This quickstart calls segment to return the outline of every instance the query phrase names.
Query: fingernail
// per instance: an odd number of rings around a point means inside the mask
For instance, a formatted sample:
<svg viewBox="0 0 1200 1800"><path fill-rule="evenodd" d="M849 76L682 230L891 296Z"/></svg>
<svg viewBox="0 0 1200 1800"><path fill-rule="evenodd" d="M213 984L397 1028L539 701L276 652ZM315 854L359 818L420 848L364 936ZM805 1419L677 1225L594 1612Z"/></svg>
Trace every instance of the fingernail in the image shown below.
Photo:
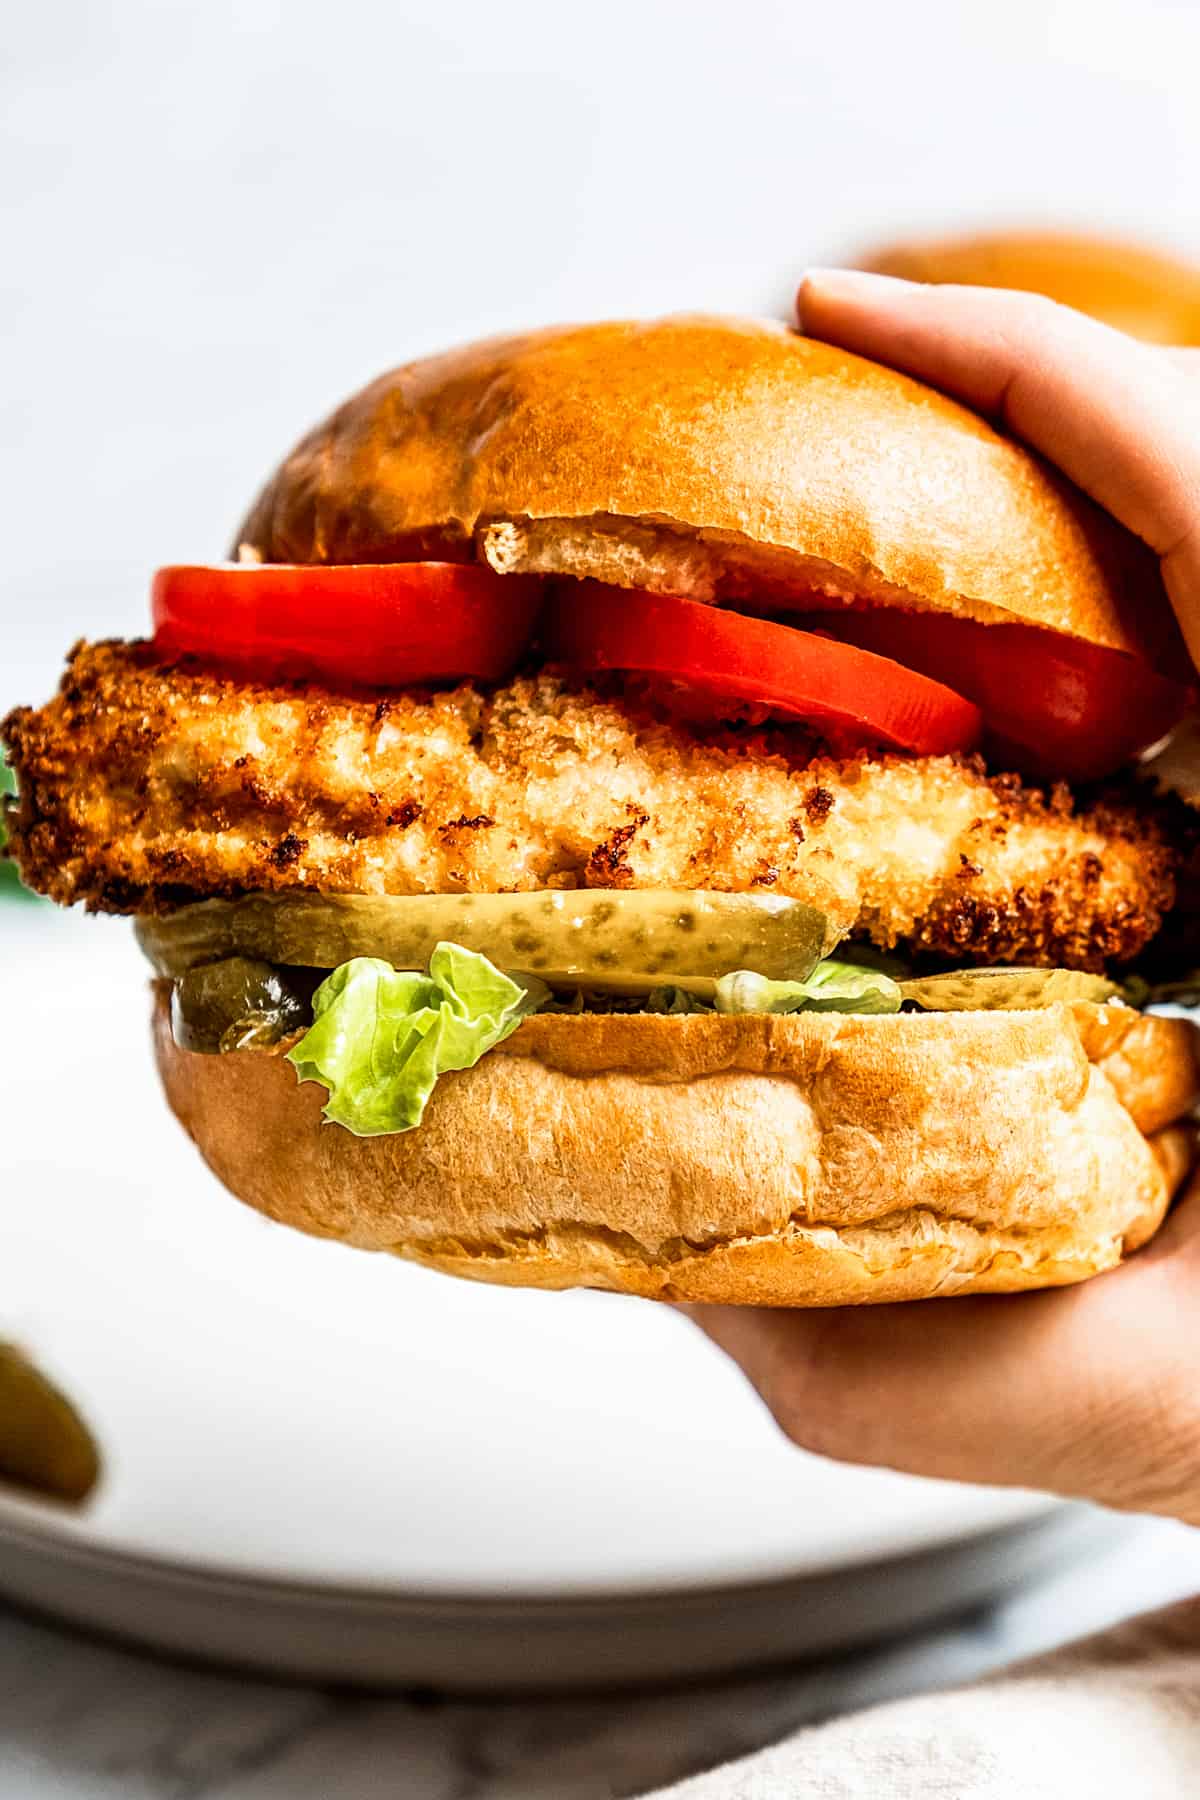
<svg viewBox="0 0 1200 1800"><path fill-rule="evenodd" d="M799 320L803 324L806 305L813 300L830 301L850 300L872 290L878 291L881 286L895 288L908 287L913 284L898 278L855 269L818 267L806 270L799 284L796 303Z"/></svg>
<svg viewBox="0 0 1200 1800"><path fill-rule="evenodd" d="M818 268L807 269L799 282L802 295L807 290L818 290L823 294L835 296L882 285L900 287L913 285L900 278L857 269L841 268Z"/></svg>

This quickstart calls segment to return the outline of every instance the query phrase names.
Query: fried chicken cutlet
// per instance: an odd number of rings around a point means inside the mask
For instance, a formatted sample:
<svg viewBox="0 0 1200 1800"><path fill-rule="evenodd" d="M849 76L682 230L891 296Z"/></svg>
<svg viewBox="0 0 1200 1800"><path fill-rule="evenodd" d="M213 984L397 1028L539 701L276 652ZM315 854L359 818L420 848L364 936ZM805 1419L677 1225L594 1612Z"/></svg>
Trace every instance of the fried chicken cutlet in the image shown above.
<svg viewBox="0 0 1200 1800"><path fill-rule="evenodd" d="M79 646L57 697L40 710L18 709L4 724L23 797L11 834L27 879L57 899L115 912L154 911L205 898L312 890L381 895L525 891L549 887L664 888L778 892L816 905L838 929L888 949L903 943L970 962L1020 962L1097 970L1132 960L1154 934L1172 903L1177 862L1169 812L1130 782L1088 804L987 773L978 758L877 756L807 760L784 733L705 735L542 671L495 687L355 698L305 684L264 685L158 659L149 645Z"/></svg>

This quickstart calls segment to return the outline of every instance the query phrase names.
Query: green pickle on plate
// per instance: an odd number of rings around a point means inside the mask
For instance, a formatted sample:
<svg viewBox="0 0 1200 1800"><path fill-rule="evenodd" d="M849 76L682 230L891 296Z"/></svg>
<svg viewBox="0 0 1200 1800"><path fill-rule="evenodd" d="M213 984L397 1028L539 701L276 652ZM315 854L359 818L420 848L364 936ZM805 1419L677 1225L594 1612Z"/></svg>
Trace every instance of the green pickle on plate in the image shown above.
<svg viewBox="0 0 1200 1800"><path fill-rule="evenodd" d="M77 1503L86 1499L99 1478L101 1467L99 1452L90 1431L70 1401L39 1370L24 1353L10 1345L0 1344L0 1481L48 1498Z"/></svg>

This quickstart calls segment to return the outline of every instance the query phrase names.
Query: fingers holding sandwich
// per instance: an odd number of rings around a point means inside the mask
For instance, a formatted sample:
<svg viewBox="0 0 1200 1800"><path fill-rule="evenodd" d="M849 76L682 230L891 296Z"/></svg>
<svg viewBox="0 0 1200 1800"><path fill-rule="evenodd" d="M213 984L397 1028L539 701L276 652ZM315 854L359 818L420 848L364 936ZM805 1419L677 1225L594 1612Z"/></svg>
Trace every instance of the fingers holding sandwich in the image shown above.
<svg viewBox="0 0 1200 1800"><path fill-rule="evenodd" d="M1152 1511L1200 1522L1200 1405L1187 1352L1196 1281L1200 1280L1200 1183L1195 1183L1152 1248L1120 1270L1084 1285L1032 1294L813 1311L707 1307L690 1310L705 1332L741 1366L783 1430L801 1447L841 1460L955 1480L1035 1487L1124 1509Z"/></svg>
<svg viewBox="0 0 1200 1800"><path fill-rule="evenodd" d="M1164 579L1194 659L1200 657L1200 391L1180 352L1168 354L1036 295L977 288L924 285L856 271L813 271L798 294L799 321L807 334L901 369L997 419L1056 466L1163 557Z"/></svg>

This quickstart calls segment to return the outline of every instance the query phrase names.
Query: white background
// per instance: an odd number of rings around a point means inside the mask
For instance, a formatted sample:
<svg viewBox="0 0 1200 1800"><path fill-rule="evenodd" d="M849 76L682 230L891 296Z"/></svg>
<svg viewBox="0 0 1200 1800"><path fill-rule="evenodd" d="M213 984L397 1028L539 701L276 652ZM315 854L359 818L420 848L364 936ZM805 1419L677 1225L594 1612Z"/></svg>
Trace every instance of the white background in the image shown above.
<svg viewBox="0 0 1200 1800"><path fill-rule="evenodd" d="M212 0L189 6L162 0L30 0L6 9L0 48L0 704L43 696L73 635L137 631L144 619L148 571L158 562L221 555L253 489L297 434L346 392L389 363L503 325L694 306L783 311L800 269L914 227L1003 219L1103 224L1200 250L1199 7L1186 0L873 1L812 7L801 0L613 0L603 6L548 0L376 0Z"/></svg>

